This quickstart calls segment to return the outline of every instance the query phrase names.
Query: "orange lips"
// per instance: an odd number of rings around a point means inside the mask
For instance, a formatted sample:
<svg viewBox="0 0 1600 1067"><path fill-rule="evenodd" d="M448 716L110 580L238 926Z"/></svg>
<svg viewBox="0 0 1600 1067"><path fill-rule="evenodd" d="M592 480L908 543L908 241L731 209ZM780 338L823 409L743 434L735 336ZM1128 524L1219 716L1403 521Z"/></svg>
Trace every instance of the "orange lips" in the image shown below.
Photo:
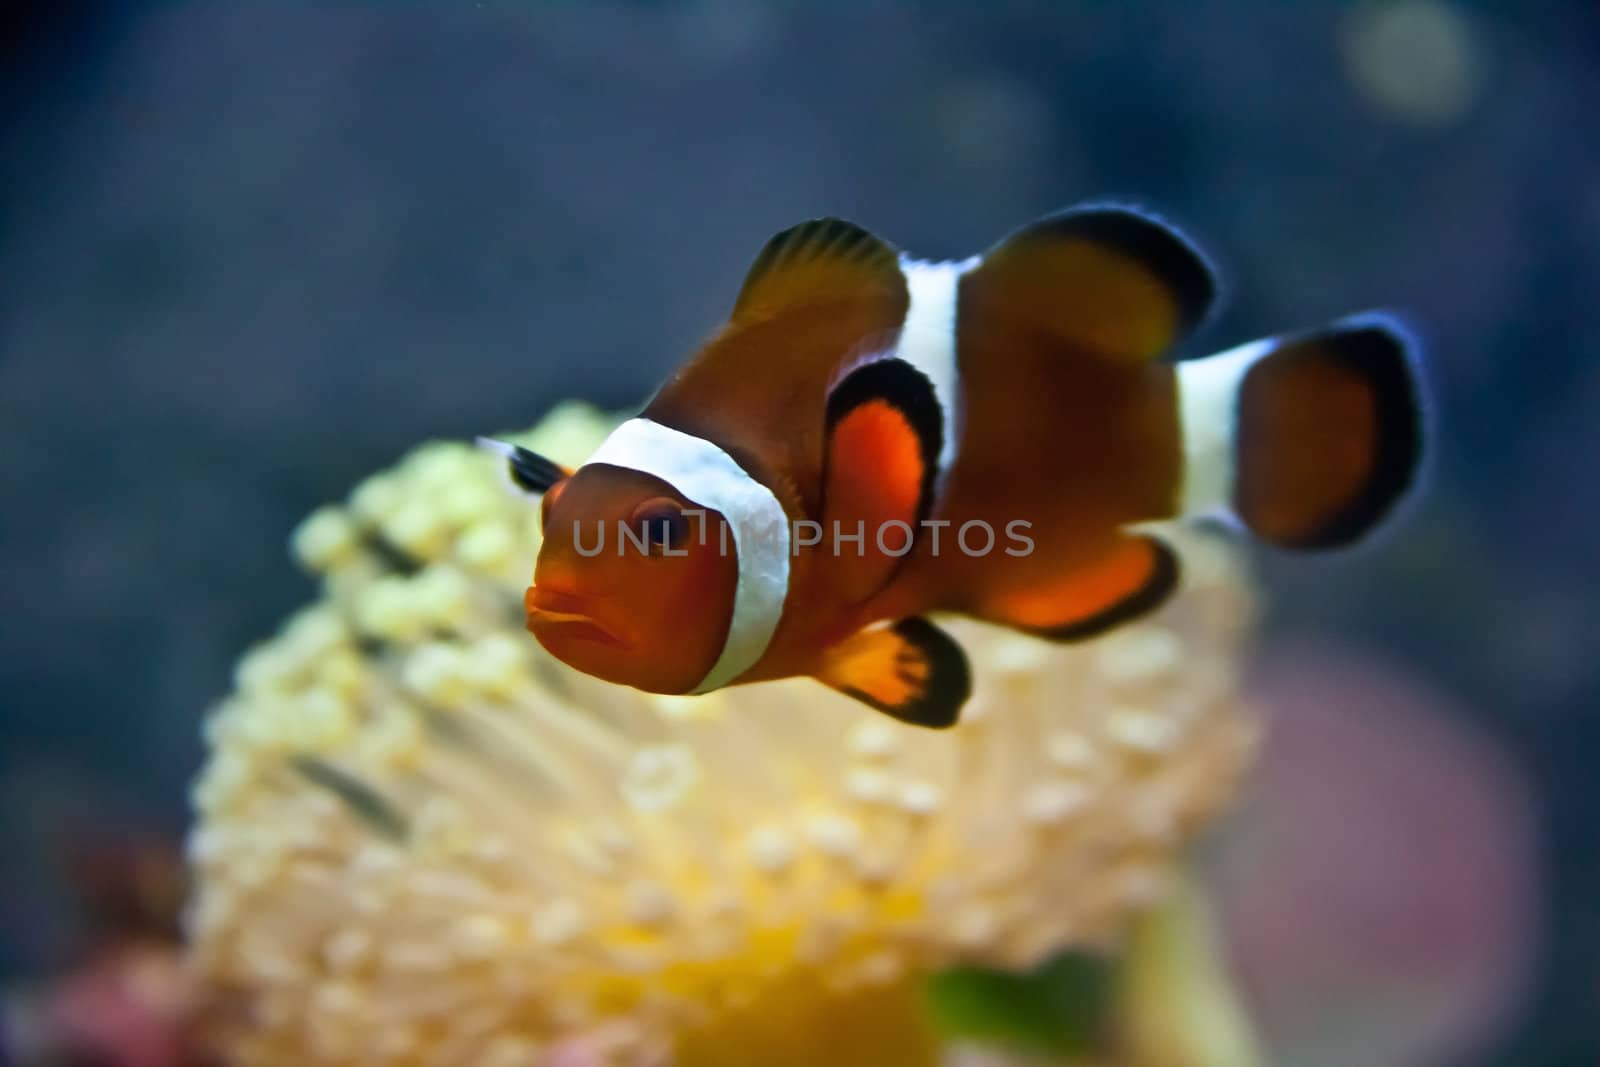
<svg viewBox="0 0 1600 1067"><path fill-rule="evenodd" d="M526 627L532 633L558 631L563 637L619 646L624 644L619 637L583 610L585 605L582 599L573 595L533 586L525 592Z"/></svg>

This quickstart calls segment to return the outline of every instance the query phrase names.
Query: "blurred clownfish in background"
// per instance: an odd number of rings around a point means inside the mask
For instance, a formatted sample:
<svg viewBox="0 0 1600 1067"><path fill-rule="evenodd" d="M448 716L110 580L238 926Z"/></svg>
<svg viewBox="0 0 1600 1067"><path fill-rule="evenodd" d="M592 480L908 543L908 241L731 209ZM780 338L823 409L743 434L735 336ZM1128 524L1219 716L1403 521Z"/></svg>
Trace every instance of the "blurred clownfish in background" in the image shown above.
<svg viewBox="0 0 1600 1067"><path fill-rule="evenodd" d="M1296 549L1338 548L1366 535L1414 485L1425 438L1415 344L1393 319L1374 313L1186 362L1172 353L1209 314L1217 284L1195 245L1157 218L1121 205L1086 205L1040 220L966 262L916 262L855 225L831 218L807 222L776 235L755 260L726 325L575 472L520 448L494 442L519 489L542 498L544 537L526 602L528 628L548 651L580 671L656 693L703 693L726 685L805 674L904 721L940 728L955 723L972 686L965 654L926 614L952 611L1060 642L1086 639L1159 606L1179 581L1178 559L1161 537L1161 523L1225 515L1271 544Z"/></svg>

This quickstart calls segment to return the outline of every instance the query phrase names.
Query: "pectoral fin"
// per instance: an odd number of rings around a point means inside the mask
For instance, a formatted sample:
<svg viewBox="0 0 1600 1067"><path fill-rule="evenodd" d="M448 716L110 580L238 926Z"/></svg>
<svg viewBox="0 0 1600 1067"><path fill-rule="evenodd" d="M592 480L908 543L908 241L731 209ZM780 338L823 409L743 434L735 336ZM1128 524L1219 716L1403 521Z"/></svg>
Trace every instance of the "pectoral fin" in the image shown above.
<svg viewBox="0 0 1600 1067"><path fill-rule="evenodd" d="M823 683L903 722L933 728L953 726L971 692L970 668L960 646L942 630L922 617L912 617L881 627L861 631L827 651L815 677Z"/></svg>
<svg viewBox="0 0 1600 1067"><path fill-rule="evenodd" d="M1161 540L1145 534L1123 534L1104 553L1085 566L1069 568L1058 580L1010 590L982 601L974 613L989 621L1021 629L1050 640L1075 641L1090 638L1155 609L1177 588L1180 571L1177 554Z"/></svg>
<svg viewBox="0 0 1600 1067"><path fill-rule="evenodd" d="M827 444L822 508L823 546L832 554L826 565L830 582L846 602L857 602L882 588L914 543L919 526L931 506L944 430L932 383L919 371L901 359L885 359L866 364L847 375L830 394L826 410ZM843 541L841 534L860 540Z"/></svg>

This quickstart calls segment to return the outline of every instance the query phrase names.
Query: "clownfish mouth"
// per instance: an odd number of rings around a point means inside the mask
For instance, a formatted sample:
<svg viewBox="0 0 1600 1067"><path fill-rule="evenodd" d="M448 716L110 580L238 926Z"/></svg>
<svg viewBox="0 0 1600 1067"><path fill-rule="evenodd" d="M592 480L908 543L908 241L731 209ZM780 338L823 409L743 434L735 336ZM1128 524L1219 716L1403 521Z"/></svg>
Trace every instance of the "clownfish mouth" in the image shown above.
<svg viewBox="0 0 1600 1067"><path fill-rule="evenodd" d="M562 639L583 640L622 648L626 644L619 636L596 620L593 615L584 610L584 603L579 597L530 586L525 596L526 625L528 630L538 636L559 634Z"/></svg>

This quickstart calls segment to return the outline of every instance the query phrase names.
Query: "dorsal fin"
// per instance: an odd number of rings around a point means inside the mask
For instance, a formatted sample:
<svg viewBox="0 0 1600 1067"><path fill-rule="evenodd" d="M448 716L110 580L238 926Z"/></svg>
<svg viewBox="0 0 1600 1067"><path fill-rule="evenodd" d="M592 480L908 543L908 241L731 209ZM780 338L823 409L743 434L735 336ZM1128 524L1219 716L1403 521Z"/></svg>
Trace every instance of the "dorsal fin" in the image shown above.
<svg viewBox="0 0 1600 1067"><path fill-rule="evenodd" d="M881 292L903 307L905 300L905 282L896 250L859 226L837 218L819 218L796 225L771 238L754 261L736 301L731 318L735 325L768 319L784 309L848 299L855 300Z"/></svg>
<svg viewBox="0 0 1600 1067"><path fill-rule="evenodd" d="M820 496L822 404L831 387L858 361L892 350L905 322L910 301L907 282L895 250L859 227L837 219L816 219L787 229L768 241L752 265L729 320L658 392L643 413L652 420L719 443L733 454L755 458L765 466L765 478L793 477L801 500L815 503Z"/></svg>
<svg viewBox="0 0 1600 1067"><path fill-rule="evenodd" d="M1092 204L1076 207L1034 222L999 242L962 281L963 311L1009 328L1024 327L1055 338L1065 347L1123 361L1146 361L1166 354L1206 318L1216 295L1214 271L1196 246L1171 226L1151 215L1124 205Z"/></svg>

